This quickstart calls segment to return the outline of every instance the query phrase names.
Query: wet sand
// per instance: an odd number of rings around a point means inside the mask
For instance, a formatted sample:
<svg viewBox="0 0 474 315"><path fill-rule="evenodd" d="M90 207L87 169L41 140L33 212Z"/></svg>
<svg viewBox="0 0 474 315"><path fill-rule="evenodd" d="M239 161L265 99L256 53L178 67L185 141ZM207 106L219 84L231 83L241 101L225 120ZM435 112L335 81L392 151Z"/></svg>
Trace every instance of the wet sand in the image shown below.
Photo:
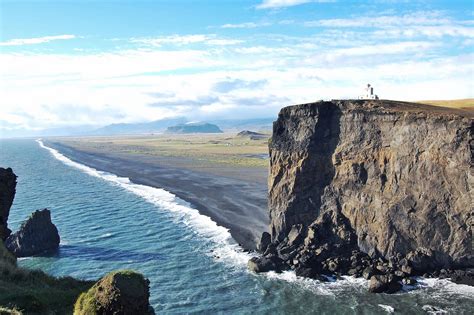
<svg viewBox="0 0 474 315"><path fill-rule="evenodd" d="M109 172L122 177L128 177L132 182L164 189L174 194L189 203L202 214L208 216L219 225L228 228L234 239L246 249L254 249L262 232L268 230L269 219L267 209L267 170L259 168L229 167L219 165L214 167L198 168L192 159L180 158L169 158L143 155L139 154L119 154L107 152L100 152L96 150L92 152L78 148L69 146L56 140L44 140L45 145L54 148L72 160L99 170Z"/></svg>

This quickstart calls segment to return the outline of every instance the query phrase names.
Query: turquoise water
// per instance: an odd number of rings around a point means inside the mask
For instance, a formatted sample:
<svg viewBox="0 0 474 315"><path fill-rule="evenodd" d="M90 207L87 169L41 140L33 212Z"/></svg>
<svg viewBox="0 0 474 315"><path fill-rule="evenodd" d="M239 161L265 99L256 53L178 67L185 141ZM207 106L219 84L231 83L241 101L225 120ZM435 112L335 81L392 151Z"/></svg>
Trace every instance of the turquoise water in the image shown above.
<svg viewBox="0 0 474 315"><path fill-rule="evenodd" d="M455 314L462 314L474 309L474 288L453 284L445 280L423 279L421 289L393 295L366 293L366 280L349 278L330 283L298 279L290 272L279 275L273 273L257 276L246 271L246 262L249 256L241 251L224 228L218 226L206 217L202 216L187 203L162 190L131 183L126 179L103 173L75 163L32 140L0 140L0 166L13 168L18 177L17 194L10 214L9 225L15 231L21 222L35 209L47 207L52 211L52 217L60 232L61 244L59 253L52 257L35 257L20 260L20 265L30 268L38 268L57 276L71 275L78 278L95 279L112 270L128 268L142 272L151 282L151 302L158 313L169 314L197 313L214 314L380 314L388 313L425 314L432 307Z"/></svg>

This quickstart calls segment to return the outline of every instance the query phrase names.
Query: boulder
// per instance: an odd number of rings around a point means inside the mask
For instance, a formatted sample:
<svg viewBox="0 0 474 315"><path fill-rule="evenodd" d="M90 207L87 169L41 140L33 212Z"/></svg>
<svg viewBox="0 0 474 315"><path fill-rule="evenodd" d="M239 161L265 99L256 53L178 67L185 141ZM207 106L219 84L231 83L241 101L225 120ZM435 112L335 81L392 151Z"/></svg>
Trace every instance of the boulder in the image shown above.
<svg viewBox="0 0 474 315"><path fill-rule="evenodd" d="M23 223L18 231L7 238L5 242L6 247L17 257L27 257L57 250L60 242L60 237L57 228L51 221L51 215L48 209L34 211L29 218Z"/></svg>
<svg viewBox="0 0 474 315"><path fill-rule="evenodd" d="M280 271L281 269L281 261L278 257L274 256L271 256L267 257L255 257L251 258L248 262L248 269L256 273L267 272L272 270L276 271Z"/></svg>
<svg viewBox="0 0 474 315"><path fill-rule="evenodd" d="M15 194L16 190L16 180L17 176L13 172L11 168L0 168L0 240L4 240L11 234L11 230L8 229L7 222L9 216L9 212L14 199Z"/></svg>
<svg viewBox="0 0 474 315"><path fill-rule="evenodd" d="M374 293L393 293L397 292L401 290L402 286L398 281L398 279L392 275L388 274L390 275L375 275L370 278L368 291Z"/></svg>
<svg viewBox="0 0 474 315"><path fill-rule="evenodd" d="M155 313L149 303L149 281L140 274L127 270L109 273L100 280L90 289L86 292L81 294L77 300L74 307L74 315L103 314L142 314L146 315Z"/></svg>

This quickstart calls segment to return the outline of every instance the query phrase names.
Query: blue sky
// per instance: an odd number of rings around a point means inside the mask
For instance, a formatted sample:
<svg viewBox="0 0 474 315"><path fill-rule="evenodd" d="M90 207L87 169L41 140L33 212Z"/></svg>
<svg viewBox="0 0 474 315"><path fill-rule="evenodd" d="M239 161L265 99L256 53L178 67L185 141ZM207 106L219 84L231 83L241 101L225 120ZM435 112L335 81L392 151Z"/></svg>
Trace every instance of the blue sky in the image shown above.
<svg viewBox="0 0 474 315"><path fill-rule="evenodd" d="M233 1L71 1L0 1L0 76L2 83L0 90L0 130L37 129L90 124L101 125L116 122L134 122L184 115L195 120L218 118L271 117L275 115L281 107L296 103L335 98L356 98L366 83L372 83L381 98L408 100L468 98L474 96L473 57L474 30L473 1L341 1L277 0Z"/></svg>

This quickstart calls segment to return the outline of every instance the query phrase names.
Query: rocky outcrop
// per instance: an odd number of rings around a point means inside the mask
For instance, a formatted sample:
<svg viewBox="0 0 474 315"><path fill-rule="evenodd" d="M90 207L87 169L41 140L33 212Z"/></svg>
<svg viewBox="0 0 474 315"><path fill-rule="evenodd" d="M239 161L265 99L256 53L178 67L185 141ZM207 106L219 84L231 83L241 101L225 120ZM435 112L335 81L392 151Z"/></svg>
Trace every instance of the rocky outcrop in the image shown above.
<svg viewBox="0 0 474 315"><path fill-rule="evenodd" d="M16 190L16 176L13 172L11 168L0 168L0 240L5 240L9 236L11 232L8 228L7 222L9 214L14 198Z"/></svg>
<svg viewBox="0 0 474 315"><path fill-rule="evenodd" d="M57 250L60 242L60 237L57 228L51 221L51 215L48 209L34 211L29 218L23 223L18 231L7 238L5 242L6 247L17 257L27 257Z"/></svg>
<svg viewBox="0 0 474 315"><path fill-rule="evenodd" d="M155 313L149 303L149 281L140 274L126 270L109 273L100 280L90 289L79 297L75 304L74 311L74 315L103 314L141 314L146 315Z"/></svg>
<svg viewBox="0 0 474 315"><path fill-rule="evenodd" d="M474 259L472 251L473 179L472 172L474 144L473 137L474 129L473 112L394 101L333 100L282 108L274 127L270 148L269 207L271 222L270 226L272 242L263 248L264 257L279 257L287 266L302 274L340 273L361 276L366 272L379 288L396 287L392 282L414 275L437 270L474 267ZM390 277L372 277L376 275L390 275Z"/></svg>

